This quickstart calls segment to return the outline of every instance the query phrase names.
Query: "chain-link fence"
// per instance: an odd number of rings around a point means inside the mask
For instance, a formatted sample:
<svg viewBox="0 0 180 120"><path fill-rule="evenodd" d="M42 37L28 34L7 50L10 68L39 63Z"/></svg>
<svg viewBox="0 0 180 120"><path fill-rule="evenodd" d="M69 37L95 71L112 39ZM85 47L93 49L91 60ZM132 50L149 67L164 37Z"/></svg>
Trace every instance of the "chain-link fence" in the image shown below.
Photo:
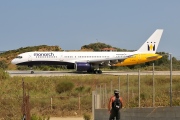
<svg viewBox="0 0 180 120"><path fill-rule="evenodd" d="M74 78L76 77L71 77L71 79L63 78L62 79L70 80L74 81L78 82L77 86L73 90L77 92L68 92L57 95L54 87L55 87L59 81L59 79L57 83L55 80L40 80L37 82L33 82L34 86L39 85L38 87L32 87L33 85L29 84L32 92L29 94L29 99L31 115L34 114L39 114L45 116L80 116L86 113L91 112L93 105L97 108L107 108L108 103L110 98L113 94L114 89L120 89L120 95L123 99L124 103L124 107L128 108L137 107L147 107L170 106L170 96L172 96L172 106L180 106L180 85L179 76L173 75L172 78L172 92L170 92L170 75L153 75L153 71L150 71L151 75L141 75L141 71L137 71L138 75L123 75L119 76L103 75L97 75L89 76L81 80L80 77ZM22 117L22 111L21 107L23 103L22 97L22 91L17 90L23 85L15 80L9 82L15 82L16 89L6 89L7 92L1 92L2 95L0 99L1 104L0 105L1 110L0 117L8 119L13 118L18 119ZM96 97L95 102L96 103L92 104L92 98L91 91L93 91L96 90ZM49 85L52 89L46 90L46 87L41 88L41 84L45 84ZM82 88L79 86L84 86L84 93L76 88ZM44 94L37 92L44 88L43 92ZM54 90L51 94L45 94L47 93L52 91L50 90ZM48 81L55 81L53 86L52 83ZM3 84L3 86L8 86L8 84ZM85 92L87 90L89 92Z"/></svg>
<svg viewBox="0 0 180 120"><path fill-rule="evenodd" d="M180 82L177 76L172 76L172 86L170 83L170 76L168 75L161 76L149 75L145 75L141 76L141 72L139 71L137 76L131 76L127 74L126 76L120 76L115 80L109 80L109 82L103 83L100 84L96 86L96 104L96 108L107 108L110 97L114 95L113 91L115 90L113 89L119 89L120 93L120 95L123 99L124 107L151 107L166 106L170 106L171 98L172 100L172 106L179 106L180 104ZM172 93L170 90L171 86L172 88Z"/></svg>
<svg viewBox="0 0 180 120"><path fill-rule="evenodd" d="M9 119L7 120L16 119L22 119L25 113L26 119L29 114L28 112L30 112L31 116L34 115L40 116L42 117L57 116L61 117L72 116L81 116L85 113L89 113L91 110L92 103L91 99L91 95L86 96L82 95L78 95L80 96L75 96L71 97L67 96L63 96L45 97L32 97L30 96L27 100L25 97L25 101L29 100L28 104L23 104L23 97L11 98L1 98L0 101L1 101L0 108L1 108L0 119ZM21 105L22 107L22 108L20 107Z"/></svg>

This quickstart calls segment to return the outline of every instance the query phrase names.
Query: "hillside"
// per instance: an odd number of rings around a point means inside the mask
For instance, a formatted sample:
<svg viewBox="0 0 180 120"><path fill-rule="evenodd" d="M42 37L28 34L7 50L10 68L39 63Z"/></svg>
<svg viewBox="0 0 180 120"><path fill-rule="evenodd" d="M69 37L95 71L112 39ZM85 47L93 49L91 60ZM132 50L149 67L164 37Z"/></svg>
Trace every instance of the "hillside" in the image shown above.
<svg viewBox="0 0 180 120"><path fill-rule="evenodd" d="M104 48L113 48L117 50L118 51L131 51L133 50L128 50L115 47L112 46L104 43L98 42L96 43L91 43L88 45L84 45L80 48L83 49L91 49L95 51L100 51Z"/></svg>

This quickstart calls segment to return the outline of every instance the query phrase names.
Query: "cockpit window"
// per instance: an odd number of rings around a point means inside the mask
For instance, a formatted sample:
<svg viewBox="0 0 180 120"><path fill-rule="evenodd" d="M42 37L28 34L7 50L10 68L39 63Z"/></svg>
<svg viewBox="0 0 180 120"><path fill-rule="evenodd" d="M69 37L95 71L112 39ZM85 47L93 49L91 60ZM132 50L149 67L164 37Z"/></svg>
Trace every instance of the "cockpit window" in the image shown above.
<svg viewBox="0 0 180 120"><path fill-rule="evenodd" d="M21 60L22 56L18 56L15 58L20 58Z"/></svg>

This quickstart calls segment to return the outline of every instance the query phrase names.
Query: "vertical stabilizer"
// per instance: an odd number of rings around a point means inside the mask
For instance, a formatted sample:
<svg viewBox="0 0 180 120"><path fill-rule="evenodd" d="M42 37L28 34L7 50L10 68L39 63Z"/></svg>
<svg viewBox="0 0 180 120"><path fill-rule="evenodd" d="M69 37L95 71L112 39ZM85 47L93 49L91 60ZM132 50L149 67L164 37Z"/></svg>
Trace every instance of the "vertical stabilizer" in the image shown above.
<svg viewBox="0 0 180 120"><path fill-rule="evenodd" d="M148 40L139 48L140 49L135 52L142 53L156 53L160 40L163 32L163 29L157 29L148 39Z"/></svg>

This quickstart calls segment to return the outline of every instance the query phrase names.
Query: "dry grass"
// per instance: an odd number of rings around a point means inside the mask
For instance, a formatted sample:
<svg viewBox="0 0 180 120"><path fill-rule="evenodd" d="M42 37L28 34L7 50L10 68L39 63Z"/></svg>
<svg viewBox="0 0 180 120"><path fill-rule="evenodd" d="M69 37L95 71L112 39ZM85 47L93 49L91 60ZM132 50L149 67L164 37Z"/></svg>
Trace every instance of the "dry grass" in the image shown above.
<svg viewBox="0 0 180 120"><path fill-rule="evenodd" d="M23 78L26 85L26 89L27 89L30 96L31 111L32 115L33 113L41 115L56 116L60 117L67 116L81 116L85 113L91 113L91 104L92 100L91 96L91 92L96 89L100 93L100 84L102 91L106 83L107 92L107 96L112 95L111 90L111 80L113 86L112 90L119 87L118 84L118 76L102 75L90 75L88 76L73 76L51 77L27 77ZM7 80L0 80L0 108L4 108L0 110L0 118L3 117L17 119L15 118L20 118L21 114L22 94L22 77L14 77ZM170 81L169 76L155 76L155 91L156 99L155 97L156 106L169 106L169 91ZM141 76L141 107L152 107L152 76ZM138 107L138 76L129 76L129 107ZM173 76L173 106L180 106L180 76ZM128 107L127 98L127 76L120 76L120 93L124 100L125 107ZM63 81L68 81L73 82L74 86L73 90L59 94L56 91L56 85ZM83 87L82 91L78 91L79 87ZM80 100L80 105L79 102L79 95L81 95ZM52 99L52 107L51 104L51 97ZM106 103L108 100L106 98Z"/></svg>

